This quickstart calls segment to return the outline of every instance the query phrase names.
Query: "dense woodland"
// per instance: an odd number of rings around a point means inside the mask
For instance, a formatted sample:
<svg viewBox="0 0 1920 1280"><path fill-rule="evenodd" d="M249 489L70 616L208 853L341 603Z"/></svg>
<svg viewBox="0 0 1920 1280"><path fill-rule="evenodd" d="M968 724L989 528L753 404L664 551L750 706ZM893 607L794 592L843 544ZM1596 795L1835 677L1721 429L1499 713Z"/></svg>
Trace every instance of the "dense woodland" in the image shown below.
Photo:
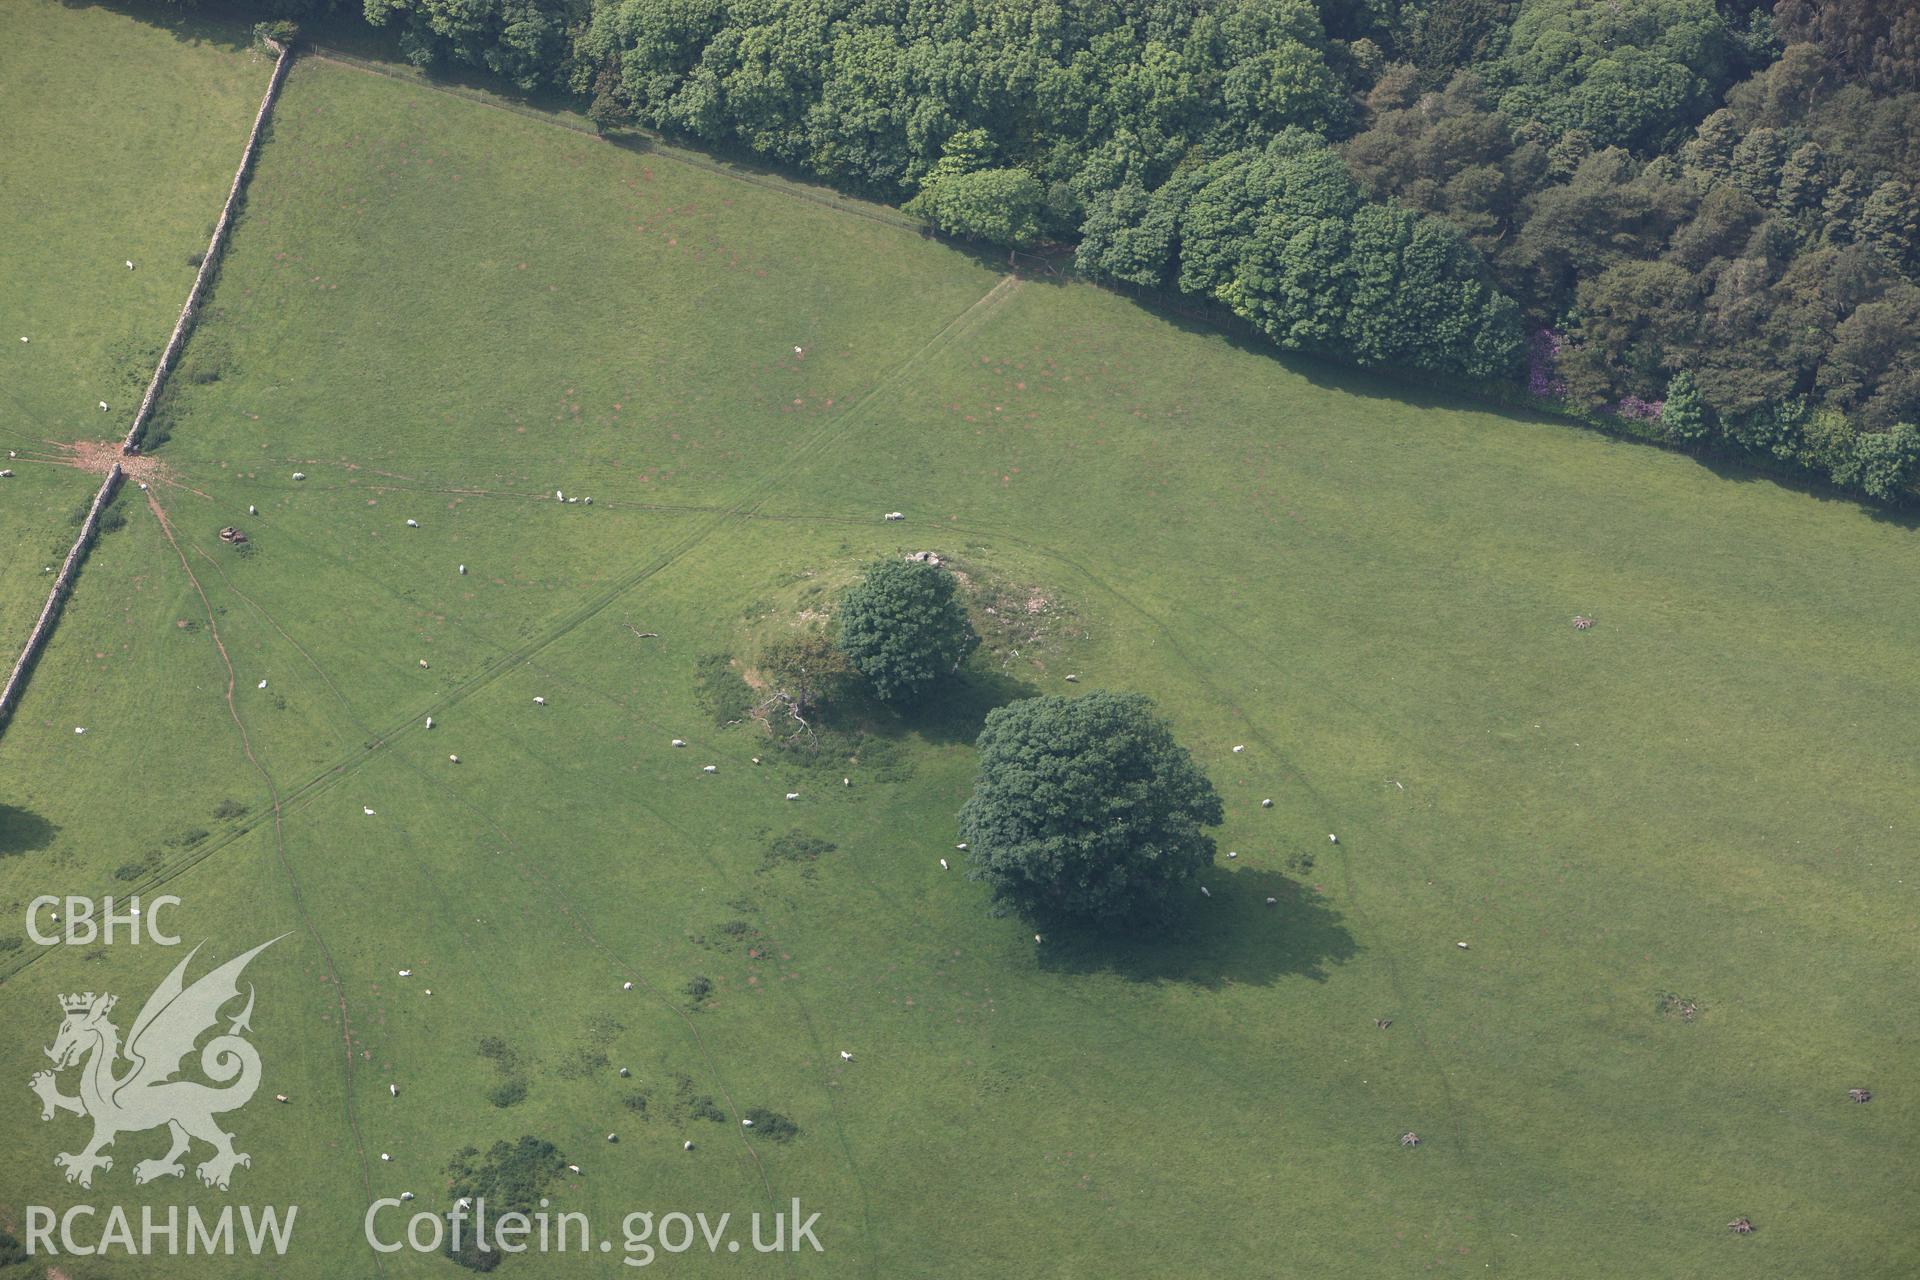
<svg viewBox="0 0 1920 1280"><path fill-rule="evenodd" d="M1081 274L1224 305L1282 348L1529 394L1637 435L1802 471L1884 500L1904 495L1920 464L1920 120L1920 0L1088 0L364 0L366 20L391 30L414 61L480 67L523 86L574 93L602 129L640 126L759 156L905 207L953 236L1012 247L1069 246ZM263 0L280 17L312 16L333 0Z"/></svg>

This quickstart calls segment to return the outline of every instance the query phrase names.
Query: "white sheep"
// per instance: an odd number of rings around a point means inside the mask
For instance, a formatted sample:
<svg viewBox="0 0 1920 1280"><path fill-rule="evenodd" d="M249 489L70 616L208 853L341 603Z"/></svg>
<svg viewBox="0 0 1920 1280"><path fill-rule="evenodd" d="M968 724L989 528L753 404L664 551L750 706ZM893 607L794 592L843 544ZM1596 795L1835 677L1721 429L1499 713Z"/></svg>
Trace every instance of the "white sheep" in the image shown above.
<svg viewBox="0 0 1920 1280"><path fill-rule="evenodd" d="M363 805L363 814L366 816L376 816L375 811L369 807Z"/></svg>
<svg viewBox="0 0 1920 1280"><path fill-rule="evenodd" d="M399 1198L404 1202L410 1202L415 1198L414 1193L410 1191L404 1191Z"/></svg>
<svg viewBox="0 0 1920 1280"><path fill-rule="evenodd" d="M249 504L248 511L249 516L253 516L257 515L257 505Z"/></svg>
<svg viewBox="0 0 1920 1280"><path fill-rule="evenodd" d="M631 991L633 988L633 984L630 980L623 983L623 991Z"/></svg>
<svg viewBox="0 0 1920 1280"><path fill-rule="evenodd" d="M430 715L426 717L424 726L428 731L434 728L434 718Z"/></svg>
<svg viewBox="0 0 1920 1280"><path fill-rule="evenodd" d="M262 679L257 683L257 688L263 690L268 687L268 679Z"/></svg>
<svg viewBox="0 0 1920 1280"><path fill-rule="evenodd" d="M1204 885L1200 887L1200 891L1204 897L1211 898L1210 890Z"/></svg>
<svg viewBox="0 0 1920 1280"><path fill-rule="evenodd" d="M704 766L703 767L703 772L709 774L713 774L717 773L717 765L709 764Z"/></svg>
<svg viewBox="0 0 1920 1280"><path fill-rule="evenodd" d="M569 1163L567 1167L570 1171L576 1174L580 1174L582 1171L578 1165Z"/></svg>
<svg viewBox="0 0 1920 1280"><path fill-rule="evenodd" d="M450 763L456 764L460 763L460 757L456 754L450 754L448 758Z"/></svg>
<svg viewBox="0 0 1920 1280"><path fill-rule="evenodd" d="M685 1140L683 1143L683 1151L691 1152L694 1148L694 1143L690 1140Z"/></svg>
<svg viewBox="0 0 1920 1280"><path fill-rule="evenodd" d="M103 400L98 402L98 406L101 411L109 411L109 405Z"/></svg>
<svg viewBox="0 0 1920 1280"><path fill-rule="evenodd" d="M536 705L544 706L546 701L543 696L536 696L532 699Z"/></svg>
<svg viewBox="0 0 1920 1280"><path fill-rule="evenodd" d="M685 740L678 738L673 738L671 741L671 746L675 748L682 748L686 746Z"/></svg>
<svg viewBox="0 0 1920 1280"><path fill-rule="evenodd" d="M1237 859L1237 851L1228 851L1227 857L1231 860Z"/></svg>
<svg viewBox="0 0 1920 1280"><path fill-rule="evenodd" d="M742 1118L742 1126L749 1128L753 1127L753 1122L751 1118Z"/></svg>
<svg viewBox="0 0 1920 1280"><path fill-rule="evenodd" d="M897 512L890 512L885 514L884 519L889 522L892 522L904 520L904 513L895 511Z"/></svg>
<svg viewBox="0 0 1920 1280"><path fill-rule="evenodd" d="M793 352L796 356L803 355L803 348L797 345L793 347Z"/></svg>
<svg viewBox="0 0 1920 1280"><path fill-rule="evenodd" d="M613 1143L617 1142L617 1134L610 1132L606 1136L606 1141Z"/></svg>
<svg viewBox="0 0 1920 1280"><path fill-rule="evenodd" d="M419 526L417 519L410 518L405 521L406 527L413 528L418 528Z"/></svg>
<svg viewBox="0 0 1920 1280"><path fill-rule="evenodd" d="M392 1158L390 1154L382 1151L380 1158L382 1162L390 1162Z"/></svg>
<svg viewBox="0 0 1920 1280"><path fill-rule="evenodd" d="M794 801L800 799L800 793L796 792L787 792L785 798L789 801Z"/></svg>
<svg viewBox="0 0 1920 1280"><path fill-rule="evenodd" d="M1237 745L1232 748L1233 753L1238 754L1244 752L1246 746L1242 745Z"/></svg>
<svg viewBox="0 0 1920 1280"><path fill-rule="evenodd" d="M85 727L77 725L74 731L76 735L84 735L87 731Z"/></svg>
<svg viewBox="0 0 1920 1280"><path fill-rule="evenodd" d="M1265 899L1265 904L1271 907L1277 904L1277 897L1270 896Z"/></svg>
<svg viewBox="0 0 1920 1280"><path fill-rule="evenodd" d="M840 1051L841 1060L849 1062L852 1061L854 1056L852 1052L844 1050Z"/></svg>
<svg viewBox="0 0 1920 1280"><path fill-rule="evenodd" d="M130 271L135 269L135 263L131 260L125 260L125 266Z"/></svg>
<svg viewBox="0 0 1920 1280"><path fill-rule="evenodd" d="M559 490L555 490L555 499L558 501L564 502L565 500L563 491Z"/></svg>
<svg viewBox="0 0 1920 1280"><path fill-rule="evenodd" d="M398 1094L397 1084L391 1083L389 1084L390 1097L397 1098Z"/></svg>
<svg viewBox="0 0 1920 1280"><path fill-rule="evenodd" d="M466 576L468 571L466 565L463 563L457 566L459 576Z"/></svg>
<svg viewBox="0 0 1920 1280"><path fill-rule="evenodd" d="M943 857L938 860L941 869L945 870L949 869L949 864L946 858Z"/></svg>
<svg viewBox="0 0 1920 1280"><path fill-rule="evenodd" d="M1329 833L1329 837L1330 843L1338 844L1338 840L1337 835L1333 833Z"/></svg>
<svg viewBox="0 0 1920 1280"><path fill-rule="evenodd" d="M1273 805L1274 801L1270 798L1262 799L1261 806L1264 809L1270 809Z"/></svg>
<svg viewBox="0 0 1920 1280"><path fill-rule="evenodd" d="M398 976L403 977L411 977L414 971L410 968L405 968L398 971Z"/></svg>
<svg viewBox="0 0 1920 1280"><path fill-rule="evenodd" d="M296 471L297 472L292 473L292 479L295 481L303 481L307 478L305 473Z"/></svg>
<svg viewBox="0 0 1920 1280"><path fill-rule="evenodd" d="M456 1202L456 1207L463 1210L469 1207L471 1202L470 1197L461 1197Z"/></svg>
<svg viewBox="0 0 1920 1280"><path fill-rule="evenodd" d="M964 851L968 849L968 843L962 842L955 845L956 850Z"/></svg>

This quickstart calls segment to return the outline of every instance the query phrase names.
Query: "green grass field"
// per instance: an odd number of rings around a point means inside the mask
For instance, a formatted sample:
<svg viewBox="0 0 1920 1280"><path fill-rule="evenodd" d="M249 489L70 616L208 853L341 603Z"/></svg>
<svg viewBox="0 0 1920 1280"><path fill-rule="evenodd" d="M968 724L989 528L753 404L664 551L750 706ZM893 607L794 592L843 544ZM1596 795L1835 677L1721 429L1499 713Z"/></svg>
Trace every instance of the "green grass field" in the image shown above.
<svg viewBox="0 0 1920 1280"><path fill-rule="evenodd" d="M36 894L178 893L178 930L221 959L285 933L252 967L265 1097L226 1119L253 1160L228 1194L129 1174L165 1137L126 1134L90 1193L63 1183L51 1160L85 1133L17 1087L0 1120L2 1227L32 1204L299 1204L287 1277L462 1275L441 1258L370 1253L359 1220L373 1195L445 1208L446 1164L460 1148L535 1133L583 1168L554 1194L613 1238L625 1211L817 1209L823 1255L659 1258L665 1274L1170 1276L1897 1277L1914 1274L1916 1037L1903 1016L1915 963L1920 736L1907 592L1918 562L1911 524L1662 453L1275 357L1089 287L1020 279L882 219L317 57L293 70L214 297L176 390L160 479L99 546L0 752L0 939ZM1149 693L1210 772L1228 807L1211 895L1154 943L1035 942L956 870L944 872L981 714L1011 695L1103 687ZM855 755L804 764L701 707L696 665L820 607L866 558L924 548L953 557L1001 606L957 698L926 721L869 725ZM0 954L0 1080L41 1069L64 991L116 990L122 1028L179 951L25 945ZM59 1265L71 1277L260 1275L255 1263L163 1258ZM170 40L121 17L26 5L17 14L49 52L78 12L117 41ZM619 1254L508 1259L506 1276L612 1274ZM169 43L181 79L220 83L240 55ZM806 866L767 857L791 830L836 846ZM752 1106L799 1124L786 1144L740 1130ZM1691 1022L1661 1012L1666 992L1697 1002ZM244 556L214 536L231 522L252 535Z"/></svg>
<svg viewBox="0 0 1920 1280"><path fill-rule="evenodd" d="M46 565L58 566L77 530L66 517L89 502L100 480L71 468L61 446L84 440L119 439L125 434L195 273L188 257L204 250L272 65L230 30L175 12L167 29L100 9L45 0L0 0L0 121L5 121L0 184L0 324L0 433L14 477L0 482L0 650L9 668L47 594Z"/></svg>

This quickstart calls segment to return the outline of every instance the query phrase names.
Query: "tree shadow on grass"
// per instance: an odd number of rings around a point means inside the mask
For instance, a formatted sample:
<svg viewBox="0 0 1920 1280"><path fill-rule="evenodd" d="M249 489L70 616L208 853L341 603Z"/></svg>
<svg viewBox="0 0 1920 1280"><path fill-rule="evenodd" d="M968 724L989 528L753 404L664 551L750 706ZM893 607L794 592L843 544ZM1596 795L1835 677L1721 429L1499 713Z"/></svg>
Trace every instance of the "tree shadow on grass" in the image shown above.
<svg viewBox="0 0 1920 1280"><path fill-rule="evenodd" d="M58 827L39 815L11 805L0 804L0 857L10 857L47 848L52 844L59 831Z"/></svg>
<svg viewBox="0 0 1920 1280"><path fill-rule="evenodd" d="M253 44L252 24L267 14L249 17L237 7L214 5L197 8L155 0L60 0L64 7L81 10L99 8L169 32L178 42L191 45L208 45L240 52Z"/></svg>
<svg viewBox="0 0 1920 1280"><path fill-rule="evenodd" d="M1199 896L1170 923L1151 933L1131 936L1077 929L1042 929L1046 941L1038 946L1039 967L1044 971L1078 974L1110 974L1141 983L1176 983L1211 989L1237 984L1265 986L1292 976L1323 983L1331 978L1331 968L1351 959L1361 950L1337 912L1310 888L1275 871L1217 867L1200 876L1213 896Z"/></svg>
<svg viewBox="0 0 1920 1280"><path fill-rule="evenodd" d="M882 737L897 738L910 734L937 745L971 744L978 739L988 713L1004 705L1040 694L1038 688L1002 671L968 666L918 704L900 708L876 719L871 728Z"/></svg>

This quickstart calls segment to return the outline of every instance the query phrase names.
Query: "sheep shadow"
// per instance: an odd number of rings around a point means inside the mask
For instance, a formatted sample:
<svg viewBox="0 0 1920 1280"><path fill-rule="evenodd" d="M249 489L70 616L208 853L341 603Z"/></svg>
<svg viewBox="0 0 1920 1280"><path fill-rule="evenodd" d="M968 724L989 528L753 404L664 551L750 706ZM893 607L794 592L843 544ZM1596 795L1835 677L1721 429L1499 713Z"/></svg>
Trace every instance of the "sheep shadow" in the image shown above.
<svg viewBox="0 0 1920 1280"><path fill-rule="evenodd" d="M1212 897L1198 895L1168 923L1148 933L1120 934L1071 928L1042 929L1047 940L1037 950L1042 972L1113 975L1140 983L1180 984L1214 990L1232 984L1266 986L1289 977L1328 982L1332 968L1352 959L1361 950L1339 913L1310 887L1275 871L1219 865L1200 876Z"/></svg>
<svg viewBox="0 0 1920 1280"><path fill-rule="evenodd" d="M60 828L38 814L10 805L0 804L0 857L15 856L48 848L54 841Z"/></svg>

